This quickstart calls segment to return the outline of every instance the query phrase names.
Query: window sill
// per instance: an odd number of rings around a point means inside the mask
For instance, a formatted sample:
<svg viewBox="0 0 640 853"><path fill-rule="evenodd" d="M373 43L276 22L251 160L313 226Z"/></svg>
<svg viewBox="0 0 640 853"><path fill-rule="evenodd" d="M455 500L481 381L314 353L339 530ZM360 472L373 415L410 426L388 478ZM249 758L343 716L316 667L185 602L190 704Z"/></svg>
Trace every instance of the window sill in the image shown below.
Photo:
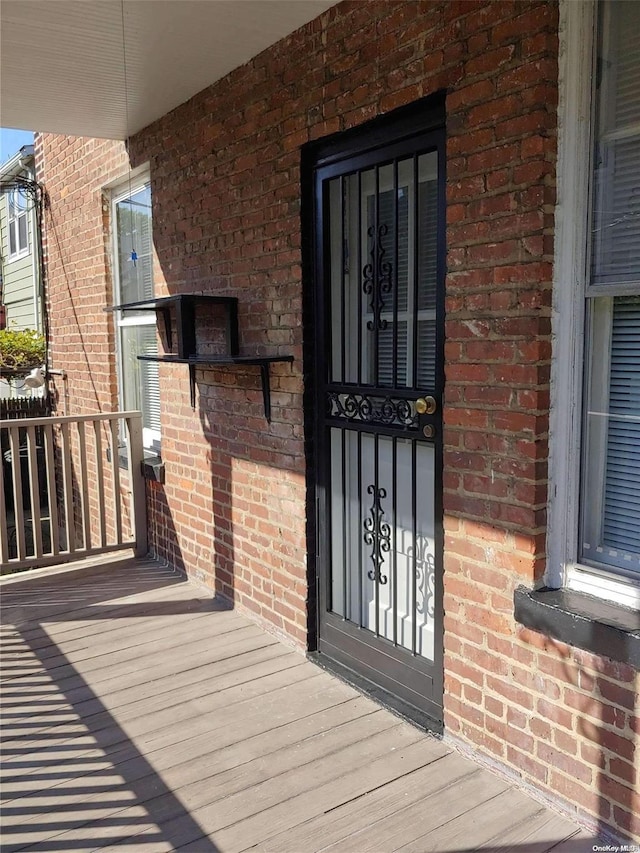
<svg viewBox="0 0 640 853"><path fill-rule="evenodd" d="M28 248L9 256L6 260L5 267L15 262L22 260L29 257L31 253L29 248Z"/></svg>
<svg viewBox="0 0 640 853"><path fill-rule="evenodd" d="M145 480L156 482L164 484L165 480L165 467L160 455L146 450L144 452L144 458L141 464L141 469ZM118 455L119 466L121 470L127 470L128 466L127 454L120 447ZM109 459L109 451L107 451L107 458Z"/></svg>
<svg viewBox="0 0 640 853"><path fill-rule="evenodd" d="M165 467L164 463L159 455L149 454L148 453L142 463L142 470L145 480L164 484L165 480Z"/></svg>
<svg viewBox="0 0 640 853"><path fill-rule="evenodd" d="M640 612L603 600L591 595L566 589L547 589L533 590L520 586L514 592L515 620L526 627L578 648L622 662L640 669Z"/></svg>

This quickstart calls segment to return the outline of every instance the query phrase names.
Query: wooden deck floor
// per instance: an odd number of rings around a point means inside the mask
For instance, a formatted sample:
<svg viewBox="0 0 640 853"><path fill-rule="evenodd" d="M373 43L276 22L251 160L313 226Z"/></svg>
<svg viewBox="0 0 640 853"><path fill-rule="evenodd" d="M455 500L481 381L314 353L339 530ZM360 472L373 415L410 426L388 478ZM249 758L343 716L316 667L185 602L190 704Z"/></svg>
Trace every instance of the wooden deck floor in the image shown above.
<svg viewBox="0 0 640 853"><path fill-rule="evenodd" d="M280 853L412 851L416 853L475 850L573 853L591 850L594 838L440 742L390 714L283 645L238 614L218 607L207 592L151 561L127 561L3 585L2 738L3 851L130 851L154 853L177 850L207 853L252 850Z"/></svg>

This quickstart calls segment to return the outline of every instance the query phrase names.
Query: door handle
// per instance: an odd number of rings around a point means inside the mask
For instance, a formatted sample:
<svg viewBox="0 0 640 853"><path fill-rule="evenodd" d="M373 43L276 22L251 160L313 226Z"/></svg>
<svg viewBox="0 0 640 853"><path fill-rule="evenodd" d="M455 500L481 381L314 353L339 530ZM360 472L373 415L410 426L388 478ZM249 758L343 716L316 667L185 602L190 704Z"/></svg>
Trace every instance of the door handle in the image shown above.
<svg viewBox="0 0 640 853"><path fill-rule="evenodd" d="M425 396L427 397L415 399L415 409L417 413L421 415L426 414L431 415L435 413L437 409L437 402L433 396Z"/></svg>

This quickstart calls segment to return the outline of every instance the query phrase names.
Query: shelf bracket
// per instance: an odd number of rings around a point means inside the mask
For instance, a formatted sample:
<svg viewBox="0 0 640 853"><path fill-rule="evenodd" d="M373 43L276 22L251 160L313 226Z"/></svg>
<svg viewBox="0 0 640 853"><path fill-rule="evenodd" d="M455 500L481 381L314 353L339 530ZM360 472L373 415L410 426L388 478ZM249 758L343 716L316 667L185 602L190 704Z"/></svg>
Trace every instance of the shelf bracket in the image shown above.
<svg viewBox="0 0 640 853"><path fill-rule="evenodd" d="M271 412L270 389L270 383L269 362L262 362L260 365L264 411L265 417L268 423L271 423Z"/></svg>
<svg viewBox="0 0 640 853"><path fill-rule="evenodd" d="M269 362L259 362L264 413L268 423L271 423L270 377L269 366ZM190 402L191 408L195 410L196 406L196 364L189 364Z"/></svg>
<svg viewBox="0 0 640 853"><path fill-rule="evenodd" d="M190 393L190 401L192 410L195 410L196 406L196 368L194 364L189 364L189 371Z"/></svg>

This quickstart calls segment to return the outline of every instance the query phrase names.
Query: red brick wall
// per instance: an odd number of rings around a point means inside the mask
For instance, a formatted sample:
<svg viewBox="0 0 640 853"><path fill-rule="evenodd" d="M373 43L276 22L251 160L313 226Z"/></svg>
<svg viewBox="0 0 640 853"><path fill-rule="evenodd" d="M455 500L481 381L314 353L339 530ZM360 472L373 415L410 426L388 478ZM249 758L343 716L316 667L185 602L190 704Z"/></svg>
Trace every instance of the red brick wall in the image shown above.
<svg viewBox="0 0 640 853"><path fill-rule="evenodd" d="M539 579L544 565L553 219L556 143L558 6L543 0L435 2L343 2L152 125L132 140L134 164L150 161L154 207L154 239L167 293L202 291L239 296L241 345L248 351L293 353L296 362L272 369L272 424L263 420L257 369L200 371L196 410L189 408L186 368L166 367L161 376L166 486L153 488L150 524L152 548L175 564L197 575L302 645L306 637L305 465L303 440L302 313L300 206L300 145L345 129L440 89L447 88L447 281L445 441L445 722L448 732L492 755L544 791L555 790L575 806L629 833L640 831L631 814L639 806L632 793L637 725L633 710L634 674L626 668L567 648L517 628L513 619L513 589ZM100 200L79 188L73 168L64 180L55 167L68 164L57 137L44 137L53 213L83 222L89 204ZM81 285L97 298L109 293L104 277L83 264L103 264L99 225L94 222L86 241L68 237ZM67 312L54 329L54 349L68 331L75 319ZM90 157L84 140L84 163L101 171L102 142ZM76 332L65 349L70 359L80 357ZM59 270L52 275L52 294L66 289ZM113 380L105 360L104 394L113 393ZM66 182L76 187L75 195L61 195Z"/></svg>
<svg viewBox="0 0 640 853"><path fill-rule="evenodd" d="M115 371L115 344L111 315L104 313L105 306L113 303L111 278L106 261L109 244L109 211L104 209L103 186L125 173L127 161L124 144L111 141L39 134L34 142L39 180L43 181L48 195L44 224L47 265L47 300L51 343L49 368L69 372L68 403L70 412L82 414L117 410L117 383ZM60 377L54 377L60 412L63 408L64 384Z"/></svg>
<svg viewBox="0 0 640 853"><path fill-rule="evenodd" d="M38 179L44 183L46 194L43 231L45 256L47 260L46 293L50 338L49 369L67 372L67 379L54 374L50 382L57 414L90 414L118 410L118 395L115 365L115 341L112 316L103 309L113 303L112 277L109 262L111 247L109 198L104 185L125 175L128 161L123 143L104 140L35 134L35 150ZM93 428L86 426L88 477L87 485L93 544L99 542L99 513ZM74 455L72 481L75 498L75 524L77 545L82 546L80 495L80 461L76 429L70 429L70 439ZM105 503L107 507L107 542L116 542L111 479L105 466ZM125 537L129 537L129 490L126 474L121 472L121 499ZM102 439L105 450L112 441L107 427L103 424Z"/></svg>

